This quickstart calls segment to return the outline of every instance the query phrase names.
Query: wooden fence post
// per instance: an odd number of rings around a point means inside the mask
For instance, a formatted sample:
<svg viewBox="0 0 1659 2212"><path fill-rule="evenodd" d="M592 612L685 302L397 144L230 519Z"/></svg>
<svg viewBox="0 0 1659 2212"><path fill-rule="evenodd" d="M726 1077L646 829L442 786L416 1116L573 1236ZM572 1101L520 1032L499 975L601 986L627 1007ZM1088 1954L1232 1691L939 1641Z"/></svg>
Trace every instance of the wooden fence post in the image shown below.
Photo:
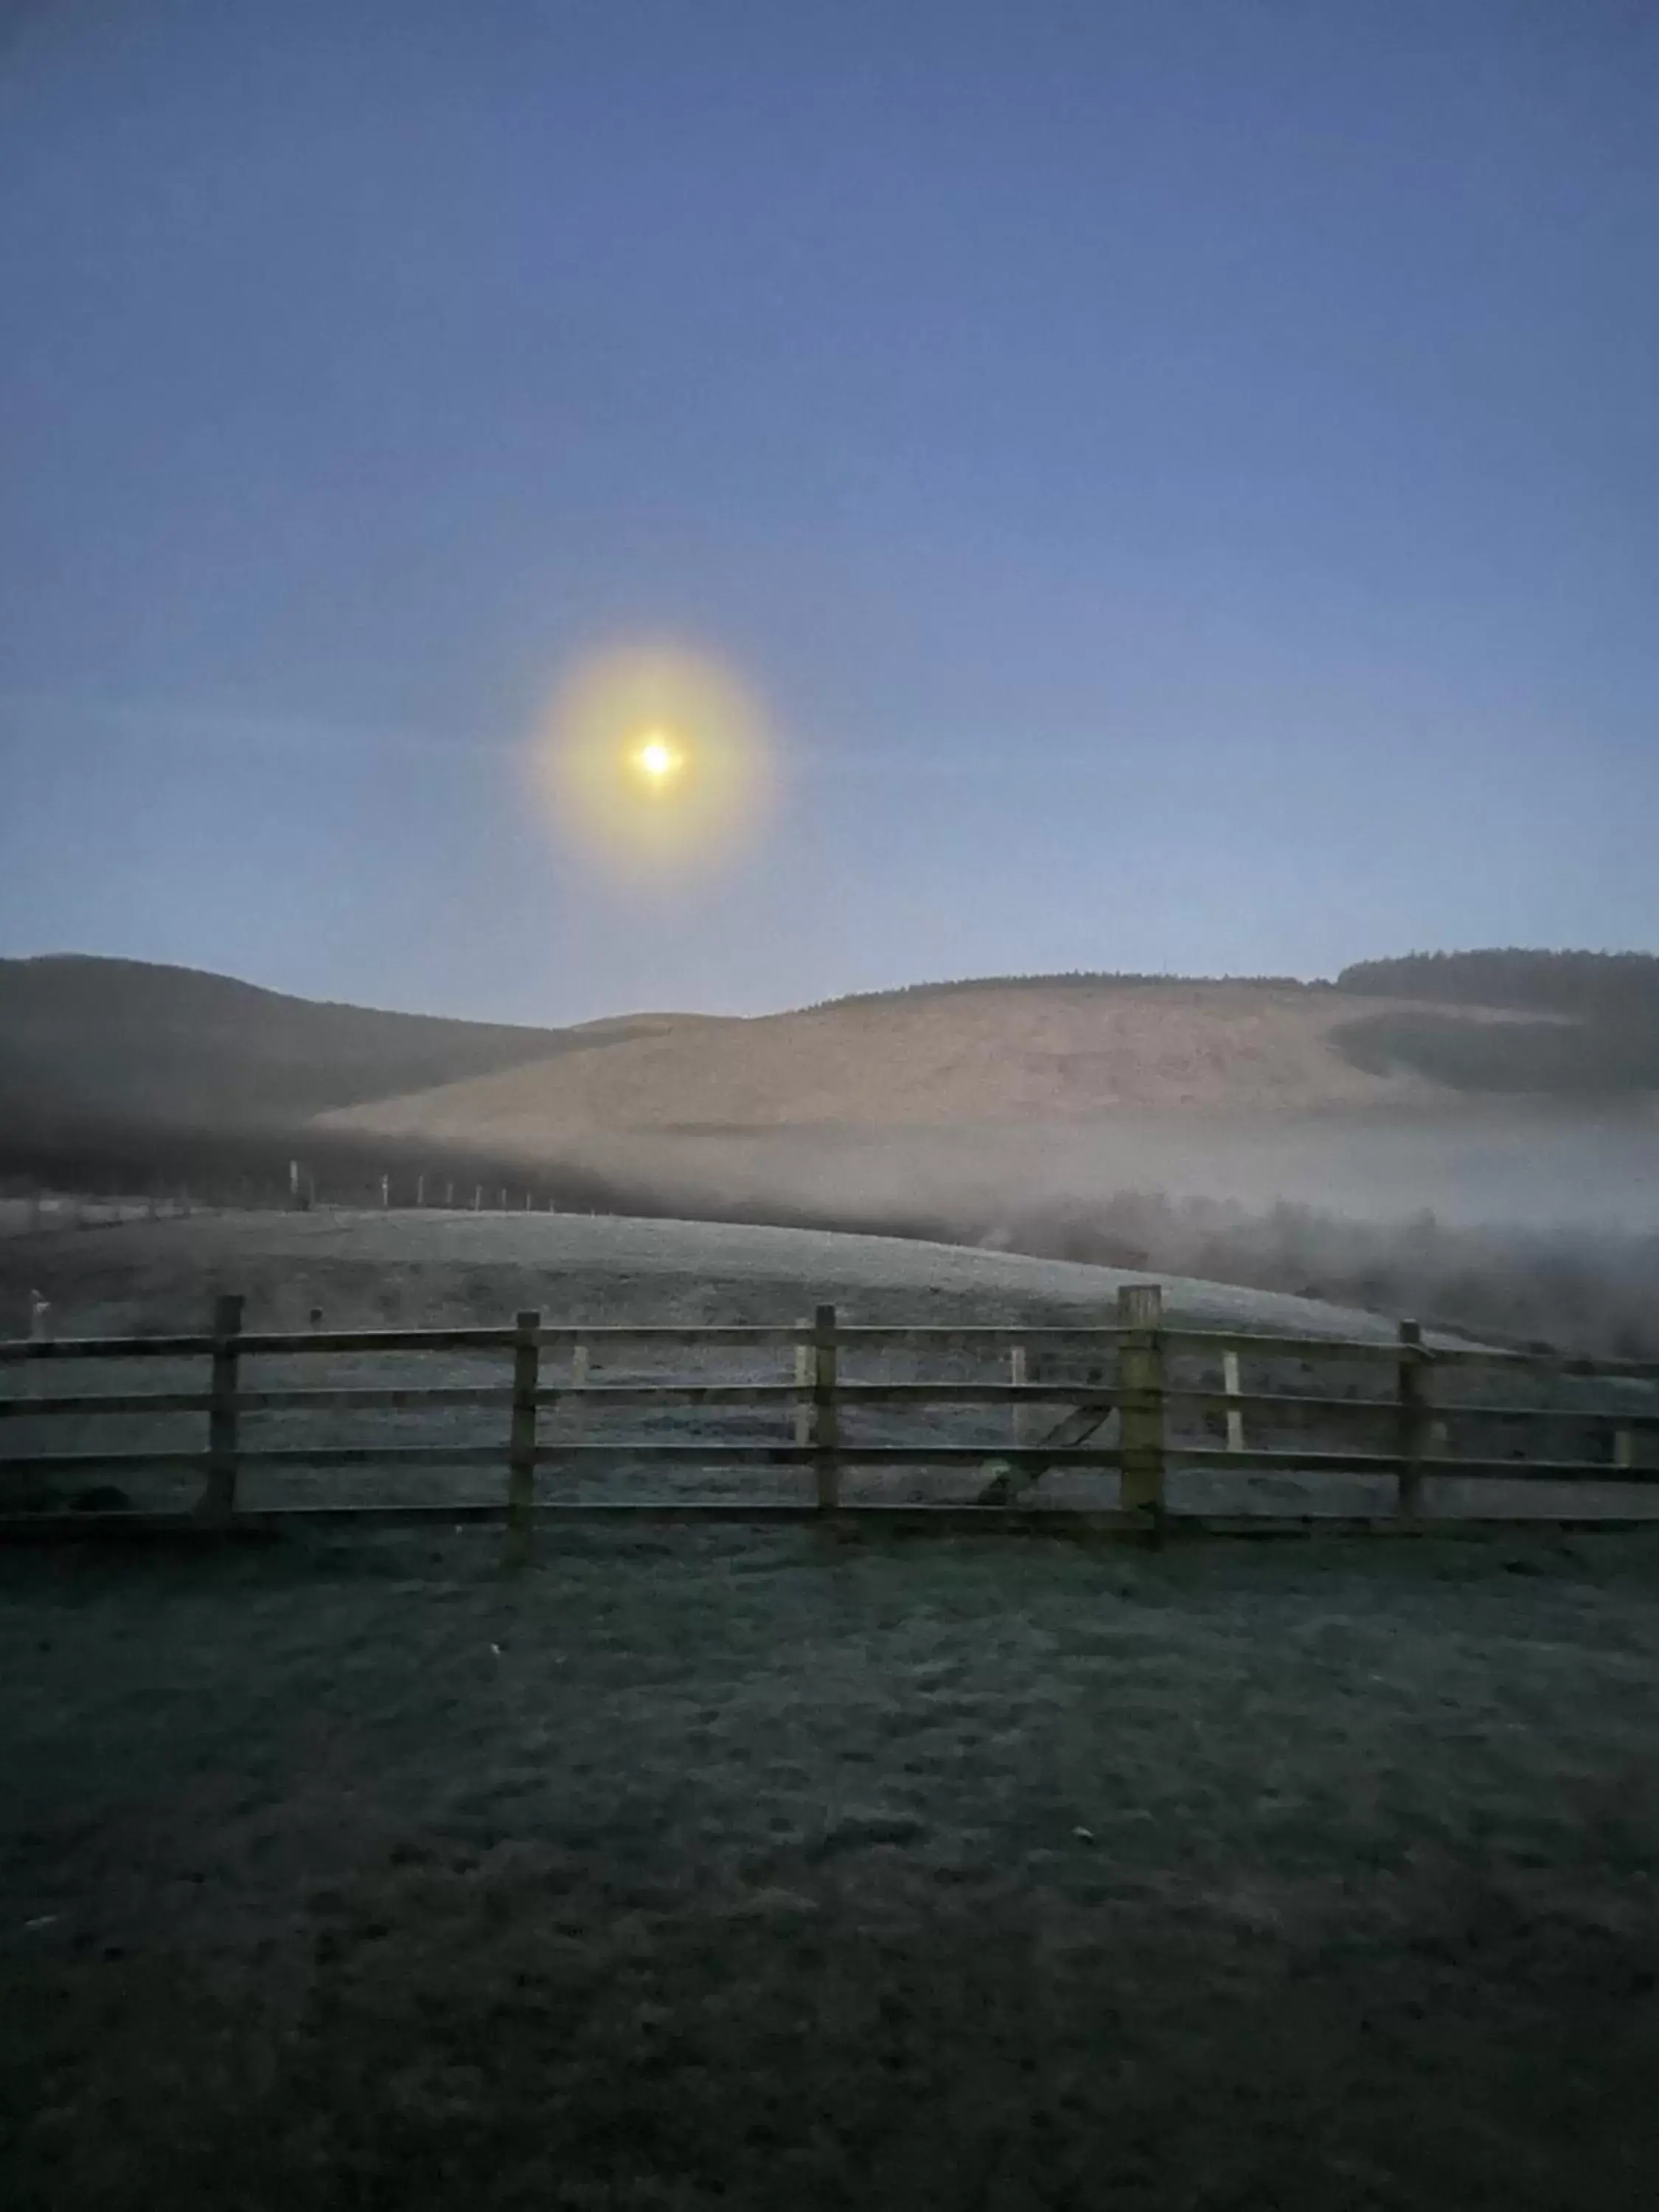
<svg viewBox="0 0 1659 2212"><path fill-rule="evenodd" d="M1398 1474L1397 1511L1401 1516L1414 1517L1421 1510L1422 1462L1430 1448L1431 1425L1428 1407L1421 1324L1409 1320L1400 1322L1397 1379L1398 1421Z"/></svg>
<svg viewBox="0 0 1659 2212"><path fill-rule="evenodd" d="M806 1449L811 1443L813 1422L813 1408L809 1401L803 1397L795 1403L793 1416L793 1443L797 1448ZM811 1388L813 1379L813 1347L806 1342L797 1342L793 1354L793 1376L796 1388L804 1391ZM810 1317L800 1316L796 1326L805 1330L812 1326Z"/></svg>
<svg viewBox="0 0 1659 2212"><path fill-rule="evenodd" d="M1241 1394L1240 1358L1236 1350L1223 1353L1224 1390L1229 1397L1237 1397ZM1243 1412L1237 1408L1229 1408L1225 1413L1227 1451L1242 1452L1244 1447Z"/></svg>
<svg viewBox="0 0 1659 2212"><path fill-rule="evenodd" d="M1613 1431L1612 1464L1617 1469L1630 1469L1634 1466L1633 1432L1628 1426L1620 1426Z"/></svg>
<svg viewBox="0 0 1659 2212"><path fill-rule="evenodd" d="M1161 1527L1164 1507L1164 1418L1161 1285L1151 1284L1122 1285L1116 1297L1118 1325L1129 1333L1121 1338L1118 1361L1121 1462L1121 1495L1124 1509L1146 1514L1156 1533Z"/></svg>
<svg viewBox="0 0 1659 2212"><path fill-rule="evenodd" d="M383 1210L389 1208L390 1196L390 1180L389 1174L383 1173L380 1178L380 1204Z"/></svg>
<svg viewBox="0 0 1659 2212"><path fill-rule="evenodd" d="M213 1315L208 1475L201 1507L210 1518L228 1517L234 1510L237 1475L239 1349L244 1302L242 1294L228 1293L217 1297Z"/></svg>
<svg viewBox="0 0 1659 2212"><path fill-rule="evenodd" d="M836 1395L837 1373L836 1307L826 1303L816 1308L813 1345L813 1444L816 1453L817 1504L821 1514L832 1515L839 1505L838 1413Z"/></svg>
<svg viewBox="0 0 1659 2212"><path fill-rule="evenodd" d="M425 1176L423 1172L417 1176L416 1181L415 1203L416 1208L423 1208L425 1205Z"/></svg>
<svg viewBox="0 0 1659 2212"><path fill-rule="evenodd" d="M526 1563L530 1553L537 1431L537 1394L538 1384L540 1311L528 1309L515 1314L512 1412L509 1448L508 1564L516 1566Z"/></svg>
<svg viewBox="0 0 1659 2212"><path fill-rule="evenodd" d="M483 1189L482 1185L477 1185L475 1190L473 1210L477 1212L482 1210Z"/></svg>

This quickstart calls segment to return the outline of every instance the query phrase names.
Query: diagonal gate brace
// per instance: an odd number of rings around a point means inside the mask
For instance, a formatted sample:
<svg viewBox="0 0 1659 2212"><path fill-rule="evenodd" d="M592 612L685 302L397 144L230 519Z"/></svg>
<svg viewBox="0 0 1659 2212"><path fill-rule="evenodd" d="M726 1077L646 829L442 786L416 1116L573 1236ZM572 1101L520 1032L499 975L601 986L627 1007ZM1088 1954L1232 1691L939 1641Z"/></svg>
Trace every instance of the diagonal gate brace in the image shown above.
<svg viewBox="0 0 1659 2212"><path fill-rule="evenodd" d="M1086 1401L1072 1409L1035 1448L1066 1449L1082 1445L1103 1426L1117 1407L1115 1396ZM1033 1486L1048 1469L1047 1462L1026 1462L1016 1464L992 1460L986 1464L989 1479L976 1495L975 1504L991 1505L1011 1504L1019 1494Z"/></svg>

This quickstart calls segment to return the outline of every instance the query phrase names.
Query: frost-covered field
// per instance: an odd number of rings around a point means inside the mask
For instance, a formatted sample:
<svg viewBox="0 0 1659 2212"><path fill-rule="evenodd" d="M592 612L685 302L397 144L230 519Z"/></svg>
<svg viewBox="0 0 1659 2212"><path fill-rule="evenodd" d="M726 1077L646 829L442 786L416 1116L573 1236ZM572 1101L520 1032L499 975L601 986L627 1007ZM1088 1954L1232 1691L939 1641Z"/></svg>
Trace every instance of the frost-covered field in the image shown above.
<svg viewBox="0 0 1659 2212"><path fill-rule="evenodd" d="M1652 2081L1659 2057L1659 1534L1182 1546L1158 1555L999 1537L904 1543L799 1531L546 1529L528 1571L504 1574L495 1532L346 1533L259 1552L0 1552L0 2185L20 2207L973 2207L1646 2208L1659 2149ZM216 1287L247 1291L250 1325L489 1320L536 1304L550 1319L785 1320L830 1297L857 1318L1050 1322L1109 1316L1114 1279L1091 1270L914 1245L654 1223L252 1218L83 1231L30 1254L66 1332L196 1326ZM1201 1285L1168 1285L1182 1316L1387 1335L1386 1322Z"/></svg>
<svg viewBox="0 0 1659 2212"><path fill-rule="evenodd" d="M1658 1796L1659 1555L1650 1539L1223 1547L1147 1558L1004 1540L831 1547L810 1535L571 1531L525 1576L503 1577L490 1536L368 1539L264 1556L6 1556L1 1562L0 2159L18 2206L264 2205L957 2206L1638 2207L1651 2203L1659 2045Z"/></svg>

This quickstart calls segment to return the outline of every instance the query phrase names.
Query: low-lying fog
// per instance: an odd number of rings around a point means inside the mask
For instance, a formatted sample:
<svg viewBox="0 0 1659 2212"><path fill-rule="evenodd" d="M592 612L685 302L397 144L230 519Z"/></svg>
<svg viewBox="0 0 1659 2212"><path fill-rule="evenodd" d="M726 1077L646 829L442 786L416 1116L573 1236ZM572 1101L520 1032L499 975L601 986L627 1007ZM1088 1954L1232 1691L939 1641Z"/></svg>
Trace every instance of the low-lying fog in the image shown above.
<svg viewBox="0 0 1659 2212"><path fill-rule="evenodd" d="M1382 1120L1326 1115L1289 1122L1188 1115L1117 1117L1109 1121L942 1129L724 1131L689 1127L672 1134L626 1135L583 1147L576 1158L611 1172L645 1176L704 1198L790 1199L854 1210L941 1204L994 1213L998 1206L1132 1190L1267 1207L1281 1202L1333 1211L1373 1224L1412 1220L1427 1212L1451 1226L1659 1231L1659 1114L1645 1103L1595 1114L1521 1108L1416 1117L1397 1111Z"/></svg>
<svg viewBox="0 0 1659 2212"><path fill-rule="evenodd" d="M1645 1105L1595 1114L1522 1107L1387 1120L1322 1115L1291 1124L1184 1115L978 1130L683 1131L623 1136L582 1148L579 1160L660 1210L897 1232L1258 1285L1609 1356L1659 1358L1659 1116Z"/></svg>

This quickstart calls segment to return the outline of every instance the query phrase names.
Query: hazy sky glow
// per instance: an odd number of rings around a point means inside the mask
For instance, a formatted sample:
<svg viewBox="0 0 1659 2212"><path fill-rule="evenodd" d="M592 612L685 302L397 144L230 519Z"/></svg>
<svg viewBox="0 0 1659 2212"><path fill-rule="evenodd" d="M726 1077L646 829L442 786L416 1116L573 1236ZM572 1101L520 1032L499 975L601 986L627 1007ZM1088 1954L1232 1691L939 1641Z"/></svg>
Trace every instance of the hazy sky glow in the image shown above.
<svg viewBox="0 0 1659 2212"><path fill-rule="evenodd" d="M313 994L535 1020L670 1004L746 1012L921 975L1087 966L1324 972L1353 957L1443 943L1659 946L1659 21L1651 1L1061 0L0 0L0 952L76 949L190 962ZM547 702L584 656L665 639L714 659L766 702L777 776L763 830L708 879L652 890L586 866L550 830L527 754Z"/></svg>

